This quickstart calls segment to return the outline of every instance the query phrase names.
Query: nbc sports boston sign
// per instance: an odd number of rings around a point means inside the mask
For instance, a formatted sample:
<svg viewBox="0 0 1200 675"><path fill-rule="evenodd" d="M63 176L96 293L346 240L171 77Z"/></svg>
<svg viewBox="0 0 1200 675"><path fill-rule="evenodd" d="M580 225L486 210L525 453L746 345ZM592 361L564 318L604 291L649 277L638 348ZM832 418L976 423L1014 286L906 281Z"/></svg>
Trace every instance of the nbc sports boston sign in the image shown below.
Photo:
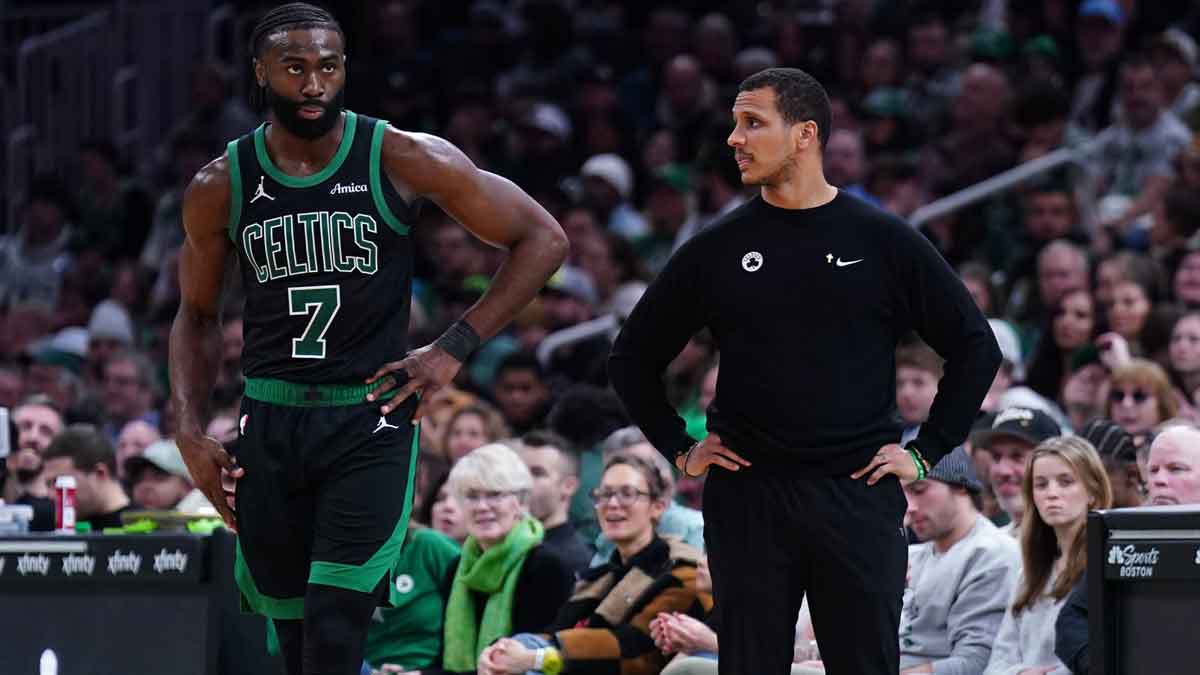
<svg viewBox="0 0 1200 675"><path fill-rule="evenodd" d="M1104 575L1106 579L1127 581L1142 580L1161 580L1200 579L1200 541L1113 541L1109 540L1104 551Z"/></svg>

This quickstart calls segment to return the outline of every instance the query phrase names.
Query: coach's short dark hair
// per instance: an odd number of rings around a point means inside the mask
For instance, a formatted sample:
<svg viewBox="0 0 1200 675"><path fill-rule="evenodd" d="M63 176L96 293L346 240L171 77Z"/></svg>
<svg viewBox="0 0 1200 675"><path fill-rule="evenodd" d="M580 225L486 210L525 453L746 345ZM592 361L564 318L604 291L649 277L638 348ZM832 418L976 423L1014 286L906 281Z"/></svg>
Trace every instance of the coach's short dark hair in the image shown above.
<svg viewBox="0 0 1200 675"><path fill-rule="evenodd" d="M77 424L69 427L52 440L43 457L46 461L61 457L70 458L77 470L88 472L93 471L98 464L105 464L110 476L116 476L116 456L115 448L105 435L92 425Z"/></svg>
<svg viewBox="0 0 1200 675"><path fill-rule="evenodd" d="M832 119L831 107L828 95L823 86L813 77L800 69L779 67L765 69L745 79L738 87L739 92L751 91L762 88L771 88L775 93L777 106L785 122L789 125L811 120L817 124L820 146L825 147L831 133Z"/></svg>

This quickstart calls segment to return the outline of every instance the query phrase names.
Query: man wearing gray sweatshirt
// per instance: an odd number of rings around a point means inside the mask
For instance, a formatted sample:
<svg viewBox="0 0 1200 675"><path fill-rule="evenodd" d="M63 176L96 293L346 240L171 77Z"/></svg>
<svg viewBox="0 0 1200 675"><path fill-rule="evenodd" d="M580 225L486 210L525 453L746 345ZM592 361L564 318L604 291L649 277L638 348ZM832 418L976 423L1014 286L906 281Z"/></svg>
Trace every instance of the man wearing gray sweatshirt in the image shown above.
<svg viewBox="0 0 1200 675"><path fill-rule="evenodd" d="M926 479L905 485L910 526L923 542L909 547L910 574L904 595L900 626L901 674L930 673L938 675L980 675L988 664L991 648L1005 612L1005 606L1021 564L1018 544L979 513L975 500L982 489L971 461L960 447L940 461Z"/></svg>

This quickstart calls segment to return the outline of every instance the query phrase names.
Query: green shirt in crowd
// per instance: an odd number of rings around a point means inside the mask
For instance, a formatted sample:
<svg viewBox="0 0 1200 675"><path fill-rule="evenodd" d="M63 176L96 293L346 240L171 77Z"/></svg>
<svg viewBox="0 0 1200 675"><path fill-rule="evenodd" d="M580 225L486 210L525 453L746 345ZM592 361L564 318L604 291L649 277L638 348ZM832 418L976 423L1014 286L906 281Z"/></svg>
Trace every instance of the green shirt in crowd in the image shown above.
<svg viewBox="0 0 1200 675"><path fill-rule="evenodd" d="M446 583L452 576L451 566L460 556L460 546L447 536L429 528L413 528L410 532L392 569L389 601L392 606L377 608L368 633L365 660L375 669L386 663L399 665L408 670L424 669L439 661L442 649L443 617L446 600L442 593L449 591Z"/></svg>

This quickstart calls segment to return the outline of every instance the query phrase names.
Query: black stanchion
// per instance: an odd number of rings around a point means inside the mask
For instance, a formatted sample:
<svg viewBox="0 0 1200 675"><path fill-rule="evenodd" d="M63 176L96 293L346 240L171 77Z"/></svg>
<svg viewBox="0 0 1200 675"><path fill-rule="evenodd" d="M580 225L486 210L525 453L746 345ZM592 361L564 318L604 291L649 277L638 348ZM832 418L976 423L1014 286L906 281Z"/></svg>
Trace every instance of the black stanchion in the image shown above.
<svg viewBox="0 0 1200 675"><path fill-rule="evenodd" d="M1200 506L1187 506L1120 509L1091 513L1088 520L1088 580L1090 675L1193 675L1200 671L1195 655L1200 639Z"/></svg>
<svg viewBox="0 0 1200 675"><path fill-rule="evenodd" d="M234 536L221 528L209 536L178 534L47 536L0 536L0 672L35 673L45 650L53 651L61 673L72 675L257 675L282 671L278 661L266 655L264 618L240 614L237 593L233 582Z"/></svg>

